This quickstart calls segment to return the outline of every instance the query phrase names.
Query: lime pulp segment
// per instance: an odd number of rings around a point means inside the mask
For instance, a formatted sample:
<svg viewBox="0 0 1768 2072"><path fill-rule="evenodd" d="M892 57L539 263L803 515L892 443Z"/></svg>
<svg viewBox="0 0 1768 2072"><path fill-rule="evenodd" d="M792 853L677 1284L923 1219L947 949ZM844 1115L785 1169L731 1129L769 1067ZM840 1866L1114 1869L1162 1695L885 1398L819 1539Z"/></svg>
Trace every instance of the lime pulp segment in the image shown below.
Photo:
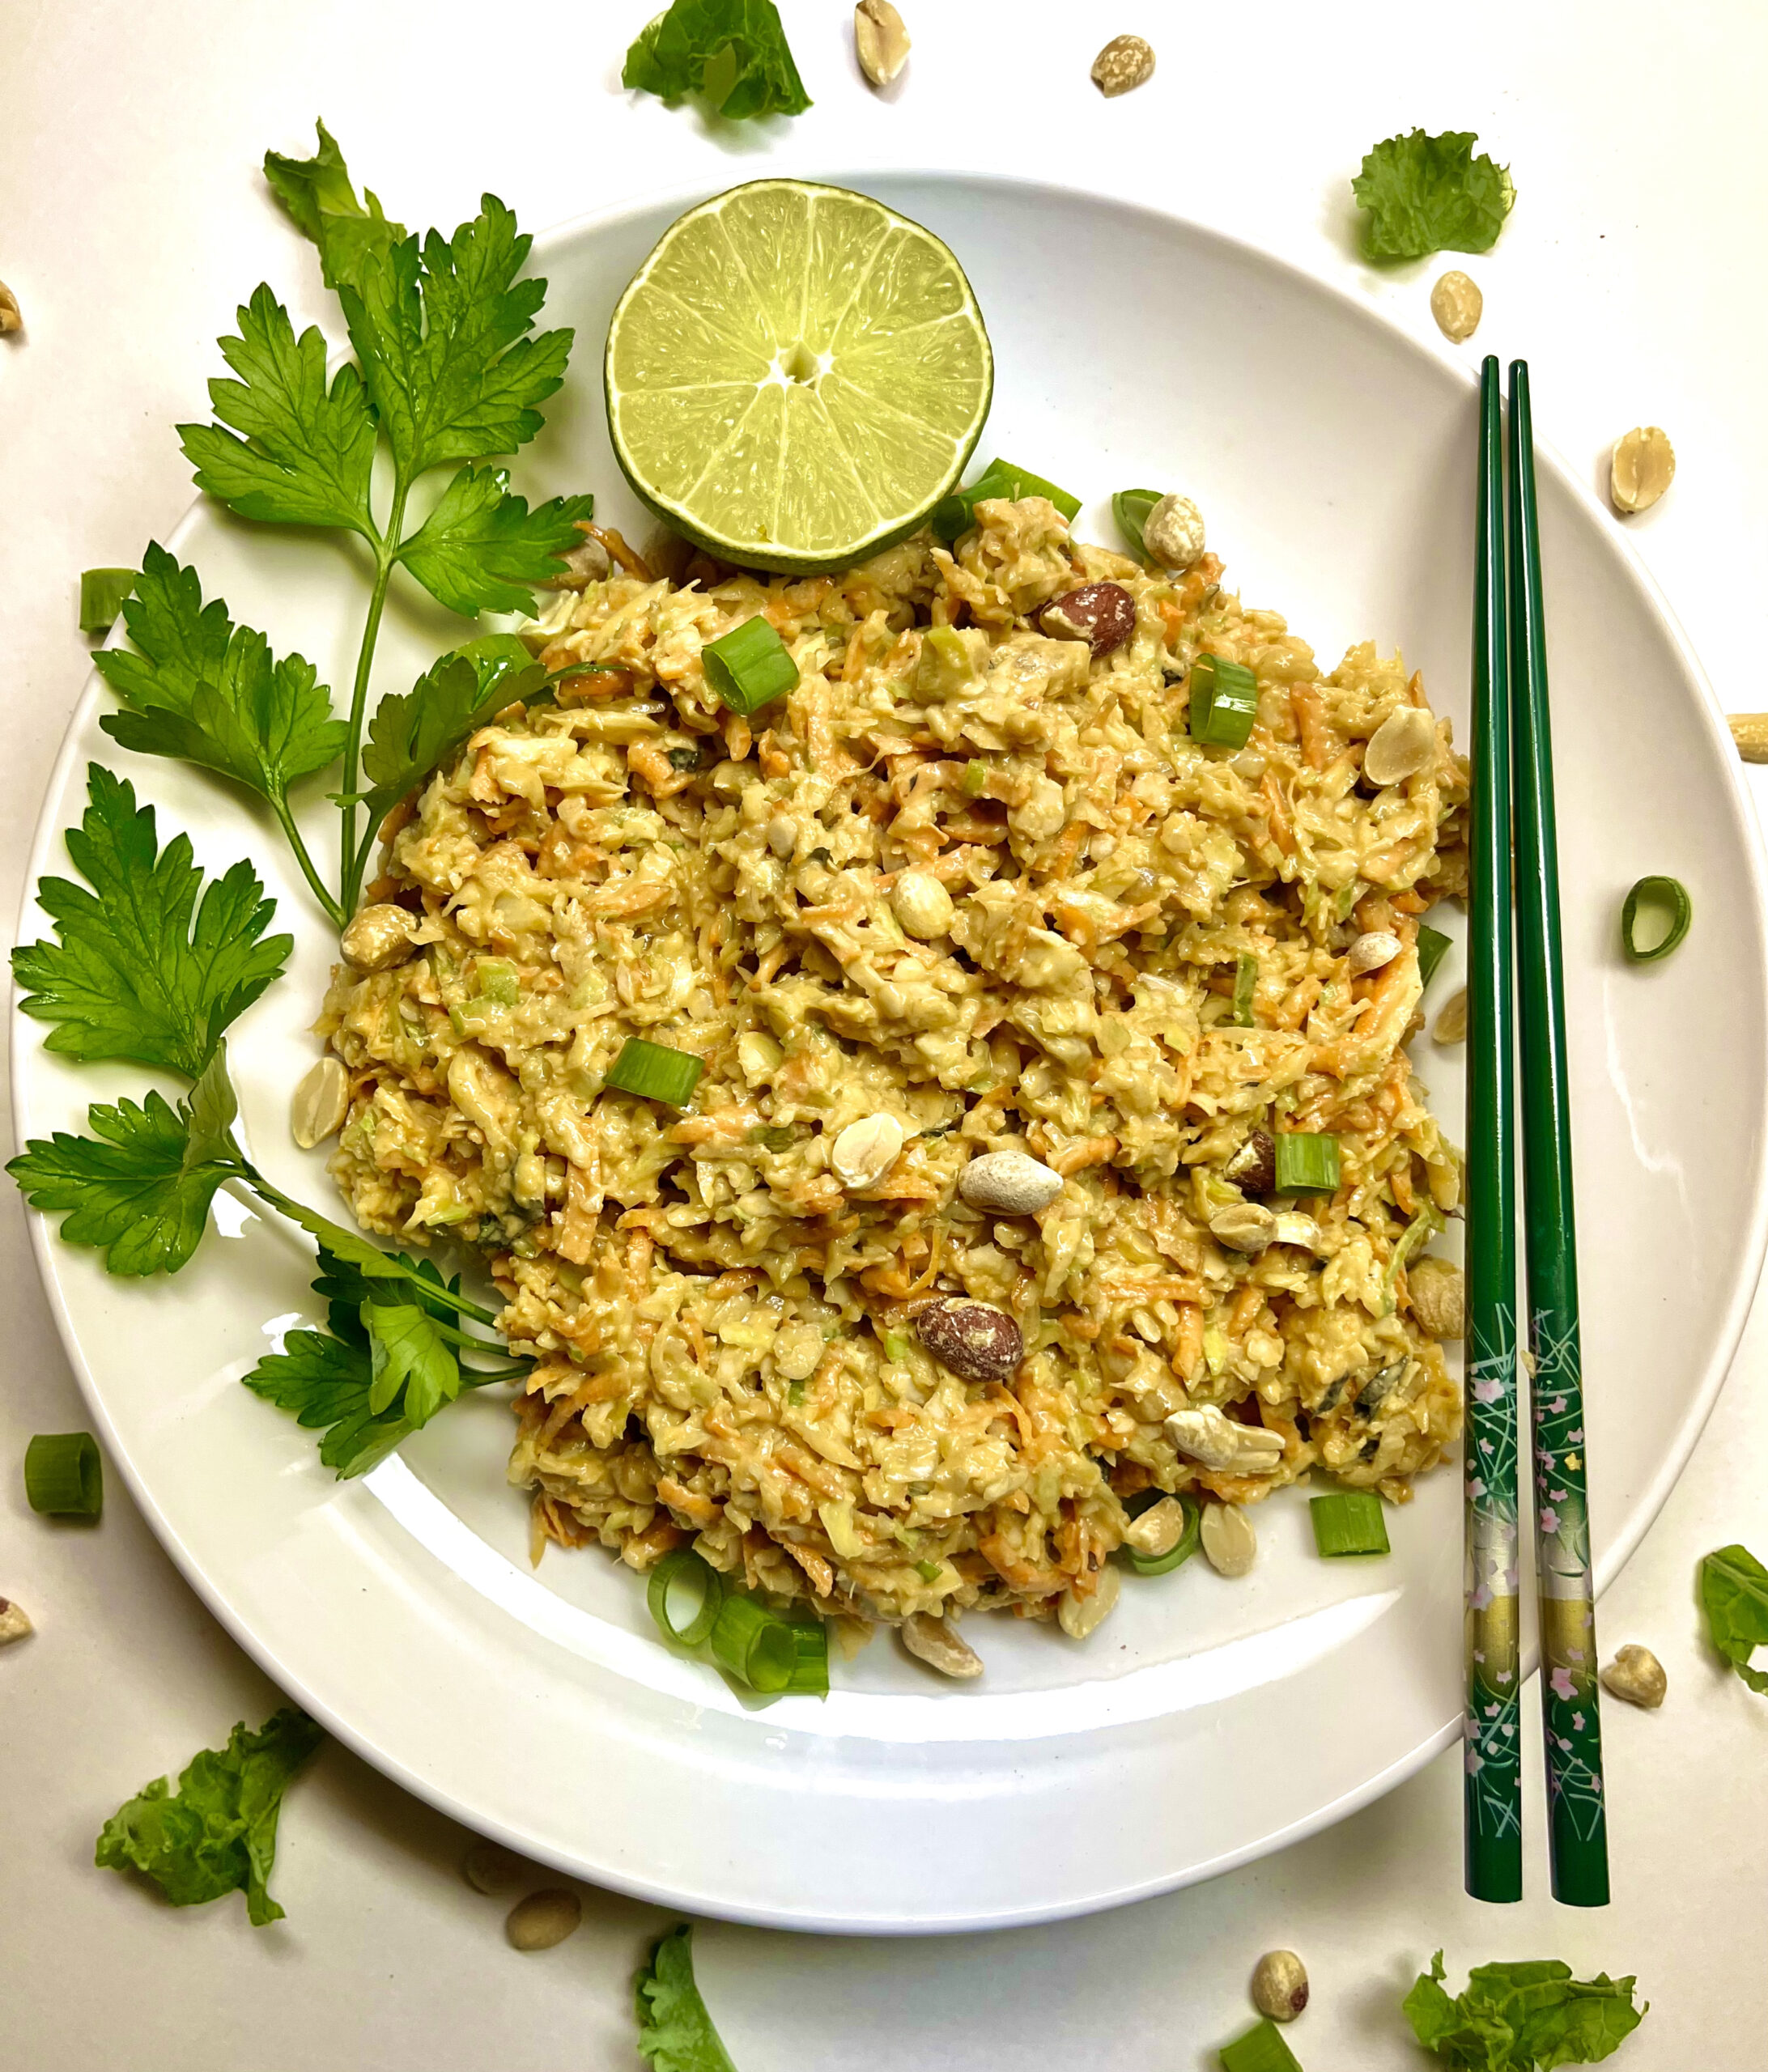
<svg viewBox="0 0 1768 2072"><path fill-rule="evenodd" d="M786 571L838 566L875 551L913 529L960 477L987 415L992 386L992 353L973 295L955 257L932 233L867 196L811 183L767 180L730 190L684 215L666 232L623 295L610 323L606 363L609 422L616 456L637 495L666 522L725 559Z"/></svg>

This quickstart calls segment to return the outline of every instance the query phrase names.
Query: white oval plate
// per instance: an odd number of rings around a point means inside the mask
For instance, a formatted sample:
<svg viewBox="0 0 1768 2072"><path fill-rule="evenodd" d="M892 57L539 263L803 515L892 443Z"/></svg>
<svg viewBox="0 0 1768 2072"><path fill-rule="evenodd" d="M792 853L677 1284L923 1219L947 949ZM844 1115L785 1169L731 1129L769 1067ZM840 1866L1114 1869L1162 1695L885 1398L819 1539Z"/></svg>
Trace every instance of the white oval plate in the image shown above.
<svg viewBox="0 0 1768 2072"><path fill-rule="evenodd" d="M236 1384L276 1333L314 1314L302 1246L223 1199L215 1234L176 1283L115 1282L38 1221L39 1258L65 1340L113 1460L192 1584L274 1678L371 1761L440 1807L531 1855L613 1887L701 1912L797 1928L919 1932L1029 1921L1103 1907L1201 1878L1310 1832L1387 1790L1451 1740L1460 1717L1460 1487L1447 1467L1392 1521L1389 1560L1321 1563L1298 1492L1260 1510L1259 1566L1230 1584L1197 1561L1165 1581L1127 1583L1120 1611L1089 1645L1006 1619L971 1622L988 1671L980 1687L941 1687L882 1641L838 1672L831 1696L746 1712L715 1675L655 1644L636 1577L594 1551L527 1563L525 1505L502 1480L511 1423L497 1401L463 1402L364 1483L339 1486L318 1466L312 1439ZM1555 707L1594 1519L1600 1579L1612 1577L1661 1505L1708 1412L1740 1331L1763 1249L1764 909L1752 817L1696 664L1609 517L1545 455L1541 489ZM859 181L948 240L969 270L996 344L999 382L984 444L1086 495L1079 530L1110 540L1109 492L1127 484L1180 485L1201 504L1231 584L1288 616L1329 664L1354 639L1402 646L1440 707L1465 716L1476 404L1468 372L1320 283L1241 245L1148 211L1050 187L933 174ZM108 697L96 678L79 709L45 809L32 871L65 868L58 832L78 815L88 758L125 771L211 868L250 854L298 940L290 973L236 1029L232 1048L253 1153L281 1184L333 1206L321 1157L294 1151L285 1119L334 950L273 830L194 772L122 754L97 728ZM568 226L541 242L549 320L578 327L575 372L516 475L529 494L593 490L612 521L644 529L606 446L598 362L609 309L656 237L695 193ZM197 507L176 537L213 597L347 685L364 593L346 550ZM85 1102L140 1090L141 1074L59 1063L16 1021L20 1135L79 1125ZM1693 891L1694 928L1671 962L1635 969L1618 956L1617 913L1626 887L1644 873L1673 873ZM462 628L424 600L400 599L381 643L377 686L401 687ZM1458 1136L1457 1061L1421 1042L1420 1068ZM1433 988L1433 1007L1459 983L1460 953Z"/></svg>

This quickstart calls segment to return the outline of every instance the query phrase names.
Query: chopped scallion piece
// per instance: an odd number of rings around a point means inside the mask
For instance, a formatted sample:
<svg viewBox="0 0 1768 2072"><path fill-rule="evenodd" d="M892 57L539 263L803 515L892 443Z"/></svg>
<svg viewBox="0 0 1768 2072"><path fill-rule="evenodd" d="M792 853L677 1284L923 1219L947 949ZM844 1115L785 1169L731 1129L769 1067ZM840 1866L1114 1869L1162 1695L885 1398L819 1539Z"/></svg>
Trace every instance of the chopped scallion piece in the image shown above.
<svg viewBox="0 0 1768 2072"><path fill-rule="evenodd" d="M691 1054L635 1038L628 1038L609 1070L604 1083L607 1088L683 1108L688 1104L704 1068L703 1059Z"/></svg>
<svg viewBox="0 0 1768 2072"><path fill-rule="evenodd" d="M1162 492L1145 489L1133 489L1117 491L1112 496L1112 511L1119 528L1137 559L1147 560L1143 528L1154 505L1161 500Z"/></svg>
<svg viewBox="0 0 1768 2072"><path fill-rule="evenodd" d="M1318 1552L1324 1557L1388 1554L1391 1550L1380 1499L1372 1490L1336 1490L1310 1499L1310 1509Z"/></svg>
<svg viewBox="0 0 1768 2072"><path fill-rule="evenodd" d="M1239 749L1244 747L1257 715L1258 695L1256 680L1250 669L1210 653L1197 656L1192 667L1190 679L1190 729L1192 738L1201 745Z"/></svg>
<svg viewBox="0 0 1768 2072"><path fill-rule="evenodd" d="M1301 2072L1300 2065L1273 2023L1267 2018L1218 2053L1223 2072Z"/></svg>
<svg viewBox="0 0 1768 2072"><path fill-rule="evenodd" d="M24 1462L24 1479L28 1499L32 1509L40 1514L98 1518L103 1505L103 1466L95 1439L83 1432L55 1435L36 1435L28 1443Z"/></svg>
<svg viewBox="0 0 1768 2072"><path fill-rule="evenodd" d="M1681 944L1688 932L1692 915L1691 897L1680 881L1667 876L1653 876L1640 879L1627 894L1621 916L1622 946L1628 962L1650 962L1666 957ZM1641 908L1656 918L1659 925L1651 931L1653 940L1642 943L1637 929Z"/></svg>
<svg viewBox="0 0 1768 2072"><path fill-rule="evenodd" d="M132 569L96 568L83 571L80 580L79 630L87 635L107 633L121 612L122 605L132 592L139 571Z"/></svg>
<svg viewBox="0 0 1768 2072"><path fill-rule="evenodd" d="M980 796L988 781L988 765L979 758L967 761L961 788L966 796L973 798Z"/></svg>
<svg viewBox="0 0 1768 2072"><path fill-rule="evenodd" d="M827 1697L829 1688L827 1628L822 1619L814 1618L793 1620L786 1626L796 1645L796 1658L786 1688L789 1693Z"/></svg>
<svg viewBox="0 0 1768 2072"><path fill-rule="evenodd" d="M1306 1192L1335 1193L1341 1182L1340 1139L1331 1133L1287 1132L1275 1136L1275 1178L1273 1191L1278 1194Z"/></svg>
<svg viewBox="0 0 1768 2072"><path fill-rule="evenodd" d="M784 1619L749 1599L733 1595L722 1602L710 1633L712 1651L719 1665L738 1682L765 1696L786 1692L797 1672L800 1658L796 1628Z"/></svg>
<svg viewBox="0 0 1768 2072"><path fill-rule="evenodd" d="M647 1603L652 1618L668 1638L684 1646L695 1646L709 1638L716 1620L724 1594L721 1577L701 1556L691 1548L678 1548L665 1555L651 1572L647 1586Z"/></svg>
<svg viewBox="0 0 1768 2072"><path fill-rule="evenodd" d="M1232 1019L1235 1025L1242 1027L1252 1027L1254 994L1258 981L1260 967L1257 957L1243 953L1238 957L1233 1001Z"/></svg>
<svg viewBox="0 0 1768 2072"><path fill-rule="evenodd" d="M931 519L932 530L944 541L954 541L974 524L974 505L982 499L1018 499L1035 496L1046 497L1067 520L1073 520L1080 508L1080 500L1045 479L1001 458L992 461L975 482L944 498L933 509Z"/></svg>
<svg viewBox="0 0 1768 2072"><path fill-rule="evenodd" d="M1421 923L1417 928L1416 947L1422 986L1427 987L1443 958L1451 947L1451 938L1439 930Z"/></svg>
<svg viewBox="0 0 1768 2072"><path fill-rule="evenodd" d="M1201 1542L1201 1507L1187 1496L1178 1498L1185 1514L1184 1527L1177 1542L1164 1556L1144 1555L1127 1544L1120 1549L1125 1565L1137 1576L1154 1577L1167 1574L1184 1564L1195 1553Z"/></svg>
<svg viewBox="0 0 1768 2072"><path fill-rule="evenodd" d="M894 1362L901 1362L908 1357L911 1348L911 1340L907 1333L887 1330L882 1333L882 1342L887 1358Z"/></svg>
<svg viewBox="0 0 1768 2072"><path fill-rule="evenodd" d="M777 632L764 616L758 614L707 645L701 652L706 678L726 707L742 715L750 715L798 683L801 673Z"/></svg>
<svg viewBox="0 0 1768 2072"><path fill-rule="evenodd" d="M914 1565L917 1573L924 1582L931 1584L939 1580L943 1573L943 1565L941 1562L927 1560L916 1560Z"/></svg>
<svg viewBox="0 0 1768 2072"><path fill-rule="evenodd" d="M487 1001L499 1006L514 1006L519 999L519 979L514 964L504 959L481 957L477 961L476 975L481 996Z"/></svg>

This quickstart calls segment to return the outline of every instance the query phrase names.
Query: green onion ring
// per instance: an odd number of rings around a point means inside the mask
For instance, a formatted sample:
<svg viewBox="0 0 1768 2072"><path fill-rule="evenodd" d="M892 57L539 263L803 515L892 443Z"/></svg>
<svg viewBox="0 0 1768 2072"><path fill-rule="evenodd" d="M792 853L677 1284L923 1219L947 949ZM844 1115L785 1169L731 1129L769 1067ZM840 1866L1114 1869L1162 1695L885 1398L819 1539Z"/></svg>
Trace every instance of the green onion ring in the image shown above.
<svg viewBox="0 0 1768 2072"><path fill-rule="evenodd" d="M1624 953L1630 962L1642 963L1658 961L1671 954L1685 938L1692 919L1692 901L1685 887L1677 879L1666 876L1651 876L1640 879L1627 894L1621 915L1621 938ZM1635 925L1641 902L1669 907L1671 916L1670 928L1661 940L1651 947L1641 946L1636 939Z"/></svg>
<svg viewBox="0 0 1768 2072"><path fill-rule="evenodd" d="M95 1441L88 1433L35 1436L29 1441L23 1463L27 1497L33 1510L43 1514L74 1516L96 1519L101 1514L103 1502L103 1464Z"/></svg>
<svg viewBox="0 0 1768 2072"><path fill-rule="evenodd" d="M720 1667L740 1683L763 1695L776 1695L788 1689L798 1662L798 1645L793 1624L747 1598L727 1597L720 1608L710 1636L712 1652Z"/></svg>
<svg viewBox="0 0 1768 2072"><path fill-rule="evenodd" d="M1185 1525L1178 1541L1166 1554L1156 1556L1142 1554L1126 1543L1120 1550L1125 1565L1137 1576L1152 1577L1167 1574L1184 1564L1196 1552L1201 1540L1201 1506L1187 1496L1180 1495L1177 1499L1184 1512Z"/></svg>
<svg viewBox="0 0 1768 2072"><path fill-rule="evenodd" d="M696 1646L708 1639L718 1617L723 1598L723 1586L718 1573L699 1555L691 1548L678 1548L666 1554L651 1571L647 1586L647 1603L654 1621L669 1639L685 1646ZM697 1608L684 1624L676 1625L669 1613L669 1596L675 1585L684 1582L698 1584L700 1594Z"/></svg>

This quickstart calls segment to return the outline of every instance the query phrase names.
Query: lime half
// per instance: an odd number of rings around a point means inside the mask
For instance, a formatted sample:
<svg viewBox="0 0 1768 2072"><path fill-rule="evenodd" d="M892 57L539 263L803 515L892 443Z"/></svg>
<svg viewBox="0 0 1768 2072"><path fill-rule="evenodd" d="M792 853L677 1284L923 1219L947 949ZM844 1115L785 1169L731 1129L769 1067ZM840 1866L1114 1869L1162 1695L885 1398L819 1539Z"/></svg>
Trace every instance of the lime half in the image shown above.
<svg viewBox="0 0 1768 2072"><path fill-rule="evenodd" d="M665 232L623 295L610 322L605 366L613 449L636 495L666 523L719 558L742 565L792 572L834 568L865 557L914 529L959 479L987 416L992 388L992 352L975 300L953 253L928 231L869 197L831 186L771 179L733 189L685 214Z"/></svg>

